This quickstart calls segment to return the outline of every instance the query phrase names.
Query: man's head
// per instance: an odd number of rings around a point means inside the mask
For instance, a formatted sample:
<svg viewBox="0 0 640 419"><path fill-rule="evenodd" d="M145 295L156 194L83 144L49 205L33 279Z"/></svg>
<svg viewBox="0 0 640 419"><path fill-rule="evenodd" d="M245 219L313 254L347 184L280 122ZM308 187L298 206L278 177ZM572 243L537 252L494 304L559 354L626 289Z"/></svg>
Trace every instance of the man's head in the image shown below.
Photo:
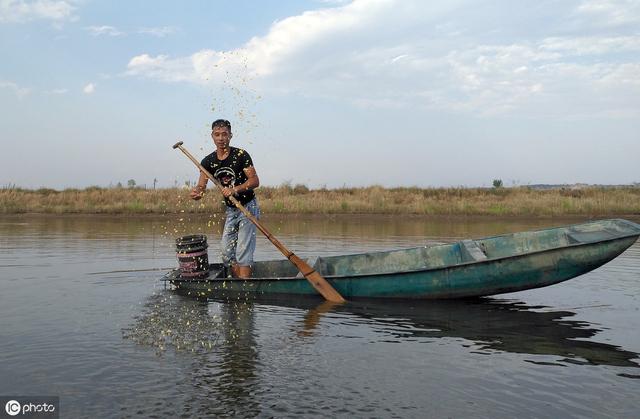
<svg viewBox="0 0 640 419"><path fill-rule="evenodd" d="M212 130L216 128L217 127L226 127L228 130L230 134L231 131L231 124L228 120L222 119L216 119L212 124Z"/></svg>
<svg viewBox="0 0 640 419"><path fill-rule="evenodd" d="M231 127L231 123L227 120L222 119L218 119L212 123L212 131L211 135L214 142L217 148L222 149L228 148L230 140L232 137Z"/></svg>

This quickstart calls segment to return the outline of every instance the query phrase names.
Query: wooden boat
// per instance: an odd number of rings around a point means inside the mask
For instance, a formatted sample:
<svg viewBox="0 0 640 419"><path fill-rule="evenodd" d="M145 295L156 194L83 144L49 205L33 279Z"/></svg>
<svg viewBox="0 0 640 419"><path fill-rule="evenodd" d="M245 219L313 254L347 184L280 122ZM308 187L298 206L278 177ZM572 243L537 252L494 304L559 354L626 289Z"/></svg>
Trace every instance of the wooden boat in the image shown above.
<svg viewBox="0 0 640 419"><path fill-rule="evenodd" d="M640 225L623 219L610 219L548 229L502 235L441 245L433 245L379 252L313 258L307 262L324 276L339 293L347 299L363 298L437 299L485 296L531 289L555 284L586 273L612 260L633 244L640 235ZM208 276L198 279L181 278L179 268L168 272L162 279L168 281L178 289L198 295L229 296L239 294L282 294L315 295L316 291L288 260L255 261L253 278L247 279L228 278L222 264L211 263Z"/></svg>

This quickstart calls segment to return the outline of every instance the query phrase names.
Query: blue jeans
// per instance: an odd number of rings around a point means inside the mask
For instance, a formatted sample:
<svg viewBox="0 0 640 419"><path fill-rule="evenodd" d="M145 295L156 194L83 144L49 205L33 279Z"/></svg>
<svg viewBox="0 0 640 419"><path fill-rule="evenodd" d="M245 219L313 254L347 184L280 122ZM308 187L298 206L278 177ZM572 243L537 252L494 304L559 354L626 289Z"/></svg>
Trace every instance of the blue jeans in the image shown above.
<svg viewBox="0 0 640 419"><path fill-rule="evenodd" d="M221 249L222 262L227 267L233 264L241 266L251 266L253 263L253 256L256 245L256 227L240 210L234 207L227 207L224 229L222 234ZM255 218L259 219L260 211L257 200L254 199L244 206Z"/></svg>

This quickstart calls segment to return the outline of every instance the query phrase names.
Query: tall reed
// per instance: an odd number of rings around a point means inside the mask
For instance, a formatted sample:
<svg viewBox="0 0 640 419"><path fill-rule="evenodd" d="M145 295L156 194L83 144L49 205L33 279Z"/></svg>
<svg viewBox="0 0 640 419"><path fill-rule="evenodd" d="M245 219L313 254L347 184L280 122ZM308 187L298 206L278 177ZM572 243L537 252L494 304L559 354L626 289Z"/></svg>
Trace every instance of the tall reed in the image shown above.
<svg viewBox="0 0 640 419"><path fill-rule="evenodd" d="M447 215L526 216L554 216L573 215L596 216L640 215L640 187L592 187L576 190L566 189L537 190L526 187L504 188L419 188L415 187L389 188L374 186L360 188L310 189L302 184L293 186L286 184L276 187L260 187L256 191L263 213L300 214L339 214L343 213ZM0 213L48 213L63 214L72 213L110 214L221 213L224 209L221 196L211 188L203 200L194 202L188 198L188 189L174 188L153 190L137 188L111 188L91 187L84 189L55 190L42 188L35 190L8 186L0 189Z"/></svg>

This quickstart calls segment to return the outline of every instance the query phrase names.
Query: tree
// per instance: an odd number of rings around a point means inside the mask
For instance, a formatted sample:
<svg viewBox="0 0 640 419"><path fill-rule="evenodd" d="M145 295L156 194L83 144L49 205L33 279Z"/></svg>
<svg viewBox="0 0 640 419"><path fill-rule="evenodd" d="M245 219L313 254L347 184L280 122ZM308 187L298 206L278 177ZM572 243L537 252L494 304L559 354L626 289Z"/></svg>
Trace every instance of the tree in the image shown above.
<svg viewBox="0 0 640 419"><path fill-rule="evenodd" d="M493 187L497 189L497 188L501 188L503 185L503 181L500 179L494 179L493 182Z"/></svg>
<svg viewBox="0 0 640 419"><path fill-rule="evenodd" d="M134 188L136 185L136 181L133 179L129 179L127 182L129 188Z"/></svg>

